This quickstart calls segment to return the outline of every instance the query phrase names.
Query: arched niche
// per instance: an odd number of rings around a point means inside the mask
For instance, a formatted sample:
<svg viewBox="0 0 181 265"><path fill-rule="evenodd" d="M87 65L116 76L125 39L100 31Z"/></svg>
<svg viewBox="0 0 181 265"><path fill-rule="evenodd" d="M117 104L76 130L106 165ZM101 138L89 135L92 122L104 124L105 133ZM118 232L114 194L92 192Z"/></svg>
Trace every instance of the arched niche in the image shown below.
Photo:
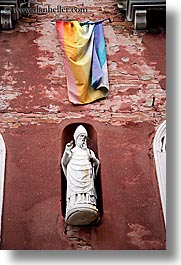
<svg viewBox="0 0 181 265"><path fill-rule="evenodd" d="M2 218L3 202L4 186L5 169L5 165L6 149L5 144L3 138L1 134L0 135L0 243L1 241L1 232Z"/></svg>
<svg viewBox="0 0 181 265"><path fill-rule="evenodd" d="M155 162L157 176L160 194L162 206L163 214L165 223L166 225L166 121L164 121L158 128L155 135L153 143L154 158Z"/></svg>
<svg viewBox="0 0 181 265"><path fill-rule="evenodd" d="M87 123L82 122L80 123L75 122L77 123L72 123L66 126L63 130L61 138L61 156L62 158L65 147L67 143L73 140L73 136L74 132L77 127L77 126L82 125L84 126L88 133L88 137L87 142L88 148L94 151L95 155L99 158L99 153L97 141L97 133L93 126ZM95 180L95 185L97 193L97 207L99 211L100 215L102 215L103 211L102 195L101 182L101 160L100 162L100 167L97 176ZM66 206L66 179L61 166L61 180L62 208L62 214L65 218Z"/></svg>

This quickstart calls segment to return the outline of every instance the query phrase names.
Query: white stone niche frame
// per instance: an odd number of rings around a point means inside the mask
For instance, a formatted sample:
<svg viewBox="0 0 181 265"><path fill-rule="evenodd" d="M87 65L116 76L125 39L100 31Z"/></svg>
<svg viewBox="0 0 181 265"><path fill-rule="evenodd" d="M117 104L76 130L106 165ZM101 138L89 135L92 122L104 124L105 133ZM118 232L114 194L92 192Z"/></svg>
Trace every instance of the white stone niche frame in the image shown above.
<svg viewBox="0 0 181 265"><path fill-rule="evenodd" d="M153 147L154 157L156 169L157 176L160 194L162 206L163 213L165 224L166 226L166 121L164 121L158 128L155 135L153 143Z"/></svg>
<svg viewBox="0 0 181 265"><path fill-rule="evenodd" d="M5 145L2 135L0 133L0 243L1 241L1 232L2 216L3 202L4 186L5 167L6 148Z"/></svg>

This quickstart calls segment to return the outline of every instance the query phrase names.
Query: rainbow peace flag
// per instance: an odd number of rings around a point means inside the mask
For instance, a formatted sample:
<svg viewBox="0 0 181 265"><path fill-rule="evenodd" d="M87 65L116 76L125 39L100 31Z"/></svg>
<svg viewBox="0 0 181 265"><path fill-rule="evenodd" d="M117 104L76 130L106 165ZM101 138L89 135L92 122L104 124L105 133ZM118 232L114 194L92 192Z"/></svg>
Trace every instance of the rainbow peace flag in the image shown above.
<svg viewBox="0 0 181 265"><path fill-rule="evenodd" d="M90 22L80 23L77 21L71 21L67 22L56 20L56 26L61 47L64 52L64 63L66 75L68 92L68 96L70 101L75 104L86 104L105 97L107 96L109 88L108 79L107 63L106 56L106 50L103 30L102 21L94 22Z"/></svg>

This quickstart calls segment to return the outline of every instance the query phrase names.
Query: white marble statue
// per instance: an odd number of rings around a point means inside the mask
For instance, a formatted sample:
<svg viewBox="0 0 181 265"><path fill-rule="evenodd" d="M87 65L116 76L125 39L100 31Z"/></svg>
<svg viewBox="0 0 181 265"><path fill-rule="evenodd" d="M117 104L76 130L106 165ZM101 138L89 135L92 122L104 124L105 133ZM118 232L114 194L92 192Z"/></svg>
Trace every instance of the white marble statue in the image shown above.
<svg viewBox="0 0 181 265"><path fill-rule="evenodd" d="M61 162L63 170L67 180L66 206L66 215L68 219L68 213L73 212L73 209L81 208L81 210L86 207L87 210L89 208L97 210L96 205L97 194L95 189L94 180L97 174L99 167L100 162L96 157L93 151L87 147L87 139L88 135L86 129L80 124L75 131L73 136L75 143L75 148L73 142L67 143L65 148ZM76 218L76 222L78 222L77 217ZM80 216L83 217L83 214Z"/></svg>

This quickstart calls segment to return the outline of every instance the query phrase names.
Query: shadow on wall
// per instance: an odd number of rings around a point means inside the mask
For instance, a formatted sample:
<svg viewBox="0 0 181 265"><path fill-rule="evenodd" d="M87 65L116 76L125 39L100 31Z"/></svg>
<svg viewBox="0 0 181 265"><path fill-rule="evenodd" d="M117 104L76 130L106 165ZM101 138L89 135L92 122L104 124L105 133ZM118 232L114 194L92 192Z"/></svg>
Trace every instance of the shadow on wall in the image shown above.
<svg viewBox="0 0 181 265"><path fill-rule="evenodd" d="M99 159L98 154L97 135L96 131L93 127L92 125L85 123L81 123L85 128L87 130L88 134L87 144L89 149L93 150L97 158ZM61 139L61 159L63 155L63 154L66 144L73 140L73 136L75 129L81 124L79 123L73 123L66 126L63 131ZM101 160L100 162L100 166L95 182L95 186L97 193L97 207L101 216L103 213L102 193L101 182ZM61 197L62 205L62 214L65 218L66 206L66 179L61 166L61 189L62 199Z"/></svg>
<svg viewBox="0 0 181 265"><path fill-rule="evenodd" d="M154 33L160 33L162 31L166 31L166 14L165 10L158 10L160 11L153 10L149 10L149 12L147 14L147 27L149 32Z"/></svg>

